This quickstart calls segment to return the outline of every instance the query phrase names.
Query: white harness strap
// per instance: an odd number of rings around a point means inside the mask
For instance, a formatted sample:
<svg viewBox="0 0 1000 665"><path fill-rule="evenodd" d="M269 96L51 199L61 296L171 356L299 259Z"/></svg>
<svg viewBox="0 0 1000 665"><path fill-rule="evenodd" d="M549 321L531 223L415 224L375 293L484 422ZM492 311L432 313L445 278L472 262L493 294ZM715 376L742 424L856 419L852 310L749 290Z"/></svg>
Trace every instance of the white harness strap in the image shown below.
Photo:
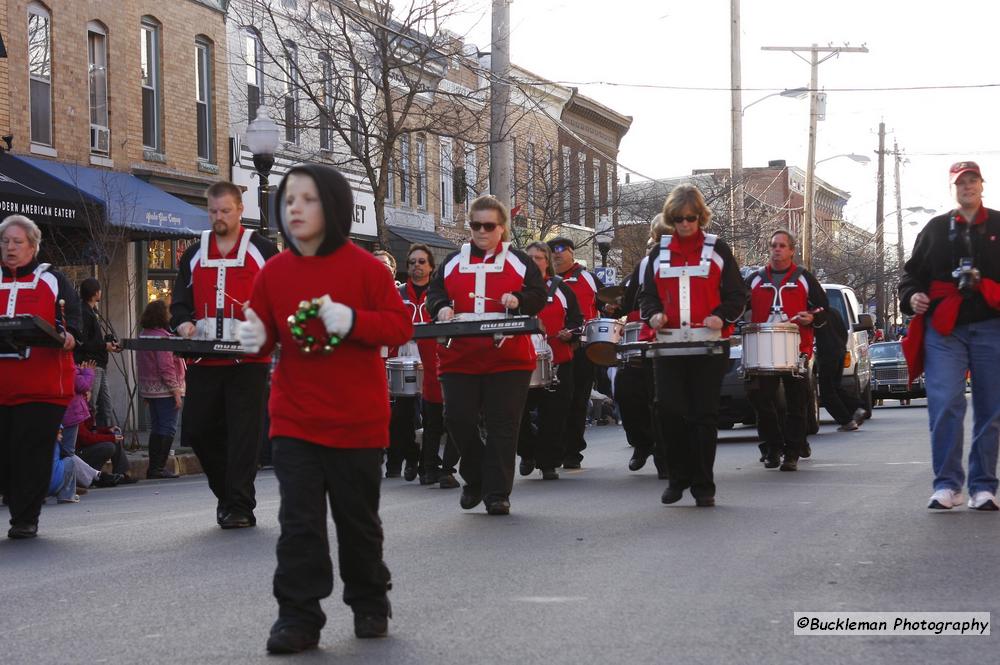
<svg viewBox="0 0 1000 665"><path fill-rule="evenodd" d="M5 316L9 317L13 317L16 311L17 295L20 290L32 290L36 288L40 279L42 274L49 269L50 264L46 263L42 263L37 266L33 273L33 279L29 282L18 282L16 276L12 282L4 282L0 276L0 291L5 290L10 291L7 300L6 312Z"/></svg>
<svg viewBox="0 0 1000 665"><path fill-rule="evenodd" d="M231 267L243 267L253 231L248 229L242 234L236 257L231 259L222 258L216 259L209 259L209 245L212 231L203 231L201 238L200 253L200 264L205 267L217 267L216 293L215 304L216 308L215 315L216 328L214 338L219 339L228 339L228 329L234 329L232 322L226 319L234 319L234 316L225 317L226 295L226 268ZM234 311L235 303L230 303L230 309L231 315Z"/></svg>
<svg viewBox="0 0 1000 665"><path fill-rule="evenodd" d="M691 323L691 296L690 281L691 277L707 278L710 272L717 235L711 234L705 234L703 246L698 266L679 266L675 267L670 265L671 255L669 248L672 236L666 235L661 236L660 245L658 273L660 278L678 278L678 293L680 316L680 324L682 329L689 328Z"/></svg>
<svg viewBox="0 0 1000 665"><path fill-rule="evenodd" d="M471 245L467 243L463 244L460 251L459 271L465 273L475 273L474 295L474 313L480 314L485 312L486 284L487 273L499 273L504 270L506 263L510 242L502 242L500 251L495 256L494 262L490 263L485 262L474 264L470 263L471 253Z"/></svg>

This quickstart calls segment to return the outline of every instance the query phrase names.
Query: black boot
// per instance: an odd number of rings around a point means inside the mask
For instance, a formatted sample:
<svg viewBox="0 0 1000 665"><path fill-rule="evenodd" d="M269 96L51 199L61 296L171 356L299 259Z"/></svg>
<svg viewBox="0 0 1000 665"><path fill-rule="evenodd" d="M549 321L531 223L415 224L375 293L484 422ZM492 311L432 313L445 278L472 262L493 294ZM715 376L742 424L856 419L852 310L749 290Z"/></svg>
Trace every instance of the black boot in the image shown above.
<svg viewBox="0 0 1000 665"><path fill-rule="evenodd" d="M169 479L178 478L179 475L166 469L166 465L169 455L173 440L172 436L159 435L151 434L149 448L149 468L147 472L147 479Z"/></svg>

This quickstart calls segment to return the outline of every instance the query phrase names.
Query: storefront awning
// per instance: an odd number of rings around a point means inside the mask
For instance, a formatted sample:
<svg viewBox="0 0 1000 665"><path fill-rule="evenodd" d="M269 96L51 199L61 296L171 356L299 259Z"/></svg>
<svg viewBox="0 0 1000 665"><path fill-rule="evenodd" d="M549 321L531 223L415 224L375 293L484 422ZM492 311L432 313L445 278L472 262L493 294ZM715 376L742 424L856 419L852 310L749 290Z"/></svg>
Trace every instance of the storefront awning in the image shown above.
<svg viewBox="0 0 1000 665"><path fill-rule="evenodd" d="M447 255L459 248L454 243L434 232L411 228L388 225L387 227L390 233L389 251L395 257L401 272L405 272L406 256L411 244L420 243L427 245L431 250L437 263L441 262Z"/></svg>
<svg viewBox="0 0 1000 665"><path fill-rule="evenodd" d="M88 223L87 214L100 215L102 202L21 159L9 153L0 153L0 219L16 214L24 215L41 224L65 227L85 227Z"/></svg>
<svg viewBox="0 0 1000 665"><path fill-rule="evenodd" d="M131 230L133 239L176 236L193 237L211 228L208 213L130 174L103 169L79 166L56 161L27 157L16 158L61 181L73 190L98 201L103 205L109 224Z"/></svg>

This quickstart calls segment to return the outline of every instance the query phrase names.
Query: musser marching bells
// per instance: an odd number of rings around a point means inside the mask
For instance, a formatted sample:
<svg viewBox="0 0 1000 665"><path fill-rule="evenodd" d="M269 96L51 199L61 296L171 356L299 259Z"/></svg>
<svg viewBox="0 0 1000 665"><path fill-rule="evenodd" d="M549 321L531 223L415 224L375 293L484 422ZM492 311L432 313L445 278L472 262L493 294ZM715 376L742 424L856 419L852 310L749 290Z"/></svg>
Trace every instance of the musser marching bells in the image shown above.
<svg viewBox="0 0 1000 665"><path fill-rule="evenodd" d="M458 319L456 314L456 318L449 321L420 324L414 324L413 339L442 338L449 338L475 336L536 334L544 332L537 317L527 316L514 316L499 318L469 319Z"/></svg>
<svg viewBox="0 0 1000 665"><path fill-rule="evenodd" d="M64 342L61 335L53 326L43 319L37 316L24 314L10 317L0 317L0 354L15 354L22 358L26 358L32 346L56 348L63 346Z"/></svg>
<svg viewBox="0 0 1000 665"><path fill-rule="evenodd" d="M122 339L122 348L137 351L166 351L188 357L207 357L211 356L226 357L236 357L246 355L246 350L236 341L193 339L174 337L139 337Z"/></svg>

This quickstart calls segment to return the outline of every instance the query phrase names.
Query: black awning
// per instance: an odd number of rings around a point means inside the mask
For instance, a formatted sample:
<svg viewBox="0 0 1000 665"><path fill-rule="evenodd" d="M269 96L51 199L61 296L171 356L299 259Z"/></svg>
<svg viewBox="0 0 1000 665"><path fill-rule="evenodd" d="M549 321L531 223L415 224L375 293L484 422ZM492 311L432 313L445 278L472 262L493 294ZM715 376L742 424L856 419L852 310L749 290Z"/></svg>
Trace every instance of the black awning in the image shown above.
<svg viewBox="0 0 1000 665"><path fill-rule="evenodd" d="M20 214L28 217L37 223L63 227L86 227L103 215L101 201L11 154L0 152L0 219L13 214Z"/></svg>
<svg viewBox="0 0 1000 665"><path fill-rule="evenodd" d="M436 263L440 264L450 253L458 248L454 243L434 232L410 228L387 225L390 235L388 251L395 257L400 274L405 274L407 255L410 245L416 243L421 243L426 245L430 248Z"/></svg>

